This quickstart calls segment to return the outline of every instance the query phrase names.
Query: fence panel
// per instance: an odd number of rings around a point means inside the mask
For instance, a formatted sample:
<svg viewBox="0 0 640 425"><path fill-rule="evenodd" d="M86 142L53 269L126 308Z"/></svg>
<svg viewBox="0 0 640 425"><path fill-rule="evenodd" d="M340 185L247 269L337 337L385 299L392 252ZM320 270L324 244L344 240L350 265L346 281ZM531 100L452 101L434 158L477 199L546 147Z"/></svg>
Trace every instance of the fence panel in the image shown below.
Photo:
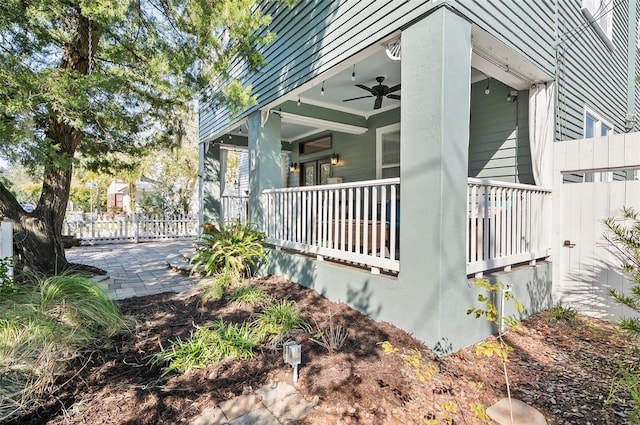
<svg viewBox="0 0 640 425"><path fill-rule="evenodd" d="M63 234L73 236L81 240L83 244L96 244L126 242L134 242L179 239L194 238L197 234L198 219L194 217L186 216L148 216L136 214L132 215L119 215L66 219L63 225Z"/></svg>

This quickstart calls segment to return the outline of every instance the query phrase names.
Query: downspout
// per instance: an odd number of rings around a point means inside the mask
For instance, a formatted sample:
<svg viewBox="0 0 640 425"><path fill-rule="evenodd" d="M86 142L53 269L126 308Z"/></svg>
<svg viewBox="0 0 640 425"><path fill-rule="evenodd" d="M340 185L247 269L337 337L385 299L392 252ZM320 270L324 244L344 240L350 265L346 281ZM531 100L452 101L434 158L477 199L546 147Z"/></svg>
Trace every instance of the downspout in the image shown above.
<svg viewBox="0 0 640 425"><path fill-rule="evenodd" d="M560 89L559 82L559 63L558 65L559 54L558 56L560 42L559 19L558 0L554 0L554 5L554 75L554 84L555 88L554 93L554 121L553 125L554 131L554 141L561 140L560 131L558 120L559 114L559 93Z"/></svg>
<svg viewBox="0 0 640 425"><path fill-rule="evenodd" d="M637 0L628 0L629 13L627 55L627 104L625 121L624 126L624 131L628 132L632 130L636 127L638 121L635 110L636 86L636 58L638 45L637 34L638 27L637 16Z"/></svg>

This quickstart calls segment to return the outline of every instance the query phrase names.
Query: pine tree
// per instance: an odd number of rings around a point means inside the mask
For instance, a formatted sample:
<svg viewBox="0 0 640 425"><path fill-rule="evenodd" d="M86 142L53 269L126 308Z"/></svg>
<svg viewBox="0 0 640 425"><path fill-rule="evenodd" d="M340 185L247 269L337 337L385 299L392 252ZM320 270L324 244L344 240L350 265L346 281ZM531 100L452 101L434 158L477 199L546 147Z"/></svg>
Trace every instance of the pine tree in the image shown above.
<svg viewBox="0 0 640 425"><path fill-rule="evenodd" d="M44 172L41 195L34 213L24 213L4 182L0 179L0 216L8 217L14 224L18 270L54 274L68 267L61 239L62 226L69 195L73 166L81 157L90 168L107 167L120 152L135 157L138 152L160 146L176 146L184 133L185 108L199 92L213 102L222 102L238 109L246 107L256 99L233 73L237 69L258 70L263 60L259 50L275 36L266 30L271 18L263 13L255 0L2 0L0 4L0 156L11 161L42 165Z"/></svg>

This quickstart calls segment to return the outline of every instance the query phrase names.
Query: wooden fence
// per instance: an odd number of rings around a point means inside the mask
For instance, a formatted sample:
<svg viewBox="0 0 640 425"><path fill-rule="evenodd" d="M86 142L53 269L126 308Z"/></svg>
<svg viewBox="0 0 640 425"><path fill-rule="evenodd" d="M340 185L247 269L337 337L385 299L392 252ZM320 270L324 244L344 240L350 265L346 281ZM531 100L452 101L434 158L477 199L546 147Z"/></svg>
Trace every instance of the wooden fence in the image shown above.
<svg viewBox="0 0 640 425"><path fill-rule="evenodd" d="M192 238L197 236L198 219L194 217L180 216L146 216L136 214L132 215L117 215L81 218L70 217L63 223L63 234L72 236L81 240L83 245L126 242L136 242Z"/></svg>

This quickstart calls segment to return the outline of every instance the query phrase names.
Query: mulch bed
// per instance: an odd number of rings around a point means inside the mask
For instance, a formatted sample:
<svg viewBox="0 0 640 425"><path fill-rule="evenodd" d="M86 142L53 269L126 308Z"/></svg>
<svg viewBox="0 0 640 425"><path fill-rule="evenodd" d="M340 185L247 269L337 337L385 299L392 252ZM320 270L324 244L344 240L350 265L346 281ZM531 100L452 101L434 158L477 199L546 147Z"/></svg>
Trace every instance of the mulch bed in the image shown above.
<svg viewBox="0 0 640 425"><path fill-rule="evenodd" d="M330 313L335 322L347 328L349 336L345 345L334 354L329 354L325 348L310 341L312 334L304 332L294 338L304 346L298 390L316 409L303 420L304 424L416 424L420 423L485 424L493 422L483 417L483 410L507 395L500 361L496 358L477 357L473 346L441 358L405 332L389 324L376 322L343 304L333 303L313 291L276 277L258 281L274 298L294 300L309 324L327 326ZM249 393L272 380L292 380L292 368L284 363L280 352L266 348L250 360L228 361L183 375L163 375L161 367L150 363L150 357L175 338L187 339L194 328L218 319L235 322L250 320L256 309L220 300L202 304L197 296L165 294L120 301L122 311L133 318L131 329L106 341L75 362L60 382L67 382L50 400L31 415L14 422L22 424L188 424L205 409L238 395ZM555 322L549 313L541 313L524 321L506 336L513 348L508 365L512 395L534 406L544 414L549 424L620 424L629 422L629 408L624 401L624 395L609 397L613 378L621 365L636 365L639 355L632 348L633 342L610 323L580 316L576 322Z"/></svg>

